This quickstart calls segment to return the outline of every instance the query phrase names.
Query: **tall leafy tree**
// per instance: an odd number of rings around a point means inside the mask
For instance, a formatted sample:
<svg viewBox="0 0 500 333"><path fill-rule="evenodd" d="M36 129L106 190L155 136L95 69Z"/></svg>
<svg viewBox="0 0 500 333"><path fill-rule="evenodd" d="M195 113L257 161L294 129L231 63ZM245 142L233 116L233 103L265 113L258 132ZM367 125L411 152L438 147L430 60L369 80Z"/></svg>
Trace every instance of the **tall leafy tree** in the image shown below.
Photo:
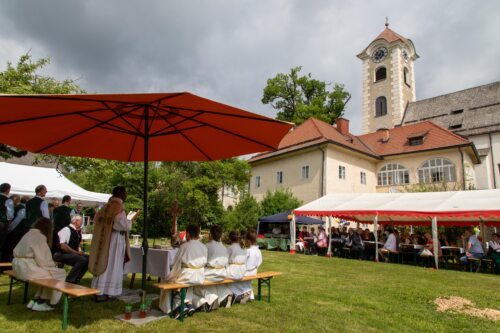
<svg viewBox="0 0 500 333"><path fill-rule="evenodd" d="M274 109L278 110L277 119L293 122L300 124L309 118L314 117L329 123L333 124L337 118L343 115L345 107L351 96L344 88L342 84L335 83L330 91L330 84L324 81L313 79L311 73L301 76L300 73L302 67L298 66L291 69L289 73L279 73L274 77L267 80L267 84L263 91L262 103L271 105Z"/></svg>
<svg viewBox="0 0 500 333"><path fill-rule="evenodd" d="M7 62L7 66L5 70L0 73L0 93L5 94L69 94L73 93L76 94L85 92L72 80L67 80L59 81L52 77L38 74L39 71L50 63L50 57L33 60L31 54L27 53L22 55L15 66L11 62ZM26 155L25 151L18 150L1 143L0 144L0 157L6 158L15 157L20 157Z"/></svg>
<svg viewBox="0 0 500 333"><path fill-rule="evenodd" d="M302 205L302 201L295 197L290 191L291 190L285 189L287 190L276 190L275 192L267 191L264 197L260 203L261 208L261 212L263 216L267 216L283 212L288 210L292 210Z"/></svg>

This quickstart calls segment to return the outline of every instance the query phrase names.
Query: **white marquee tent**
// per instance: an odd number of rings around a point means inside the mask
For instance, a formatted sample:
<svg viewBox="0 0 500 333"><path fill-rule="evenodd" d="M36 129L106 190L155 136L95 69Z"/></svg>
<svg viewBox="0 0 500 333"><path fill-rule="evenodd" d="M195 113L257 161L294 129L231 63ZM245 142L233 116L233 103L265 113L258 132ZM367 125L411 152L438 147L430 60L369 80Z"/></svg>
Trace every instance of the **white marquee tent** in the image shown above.
<svg viewBox="0 0 500 333"><path fill-rule="evenodd" d="M72 182L56 169L13 164L0 162L0 183L9 183L11 186L11 194L18 194L22 196L35 196L35 187L41 184L46 185L48 192L46 198L56 198L60 199L65 195L70 195L73 201L80 201L85 204L106 203L111 195L88 191L84 189Z"/></svg>
<svg viewBox="0 0 500 333"><path fill-rule="evenodd" d="M337 217L364 223L374 223L374 229L378 224L411 225L432 225L434 245L437 249L437 227L438 223L443 226L460 226L481 225L483 230L483 225L495 226L500 224L500 189L493 190L460 191L438 192L402 193L339 193L329 194L293 210L295 215L323 216L332 217ZM291 247L295 245L295 235L292 235L292 242ZM438 258L436 252L436 268Z"/></svg>

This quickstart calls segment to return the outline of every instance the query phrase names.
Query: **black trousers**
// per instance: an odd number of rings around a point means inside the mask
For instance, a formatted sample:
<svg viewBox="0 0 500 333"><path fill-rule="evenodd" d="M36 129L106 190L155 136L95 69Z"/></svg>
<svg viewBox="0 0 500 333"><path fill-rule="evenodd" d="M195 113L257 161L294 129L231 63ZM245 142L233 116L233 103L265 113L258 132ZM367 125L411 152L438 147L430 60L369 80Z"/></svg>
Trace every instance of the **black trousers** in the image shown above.
<svg viewBox="0 0 500 333"><path fill-rule="evenodd" d="M62 263L66 265L73 266L67 277L66 282L78 284L86 272L88 268L88 264L89 258L87 254L82 256L68 253L61 253L59 252L54 254L54 260Z"/></svg>

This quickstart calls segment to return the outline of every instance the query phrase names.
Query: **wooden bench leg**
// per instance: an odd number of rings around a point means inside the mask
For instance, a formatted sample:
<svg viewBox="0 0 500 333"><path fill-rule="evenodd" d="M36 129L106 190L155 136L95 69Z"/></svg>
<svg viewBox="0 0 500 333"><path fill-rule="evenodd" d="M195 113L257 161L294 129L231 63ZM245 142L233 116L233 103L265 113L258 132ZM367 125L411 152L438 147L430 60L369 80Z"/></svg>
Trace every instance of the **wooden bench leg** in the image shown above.
<svg viewBox="0 0 500 333"><path fill-rule="evenodd" d="M69 308L68 301L68 296L65 294L63 294L63 311L62 326L62 330L66 330L68 325L68 306Z"/></svg>
<svg viewBox="0 0 500 333"><path fill-rule="evenodd" d="M11 276L10 281L9 287L8 300L7 305L11 305L11 300L13 284L14 279Z"/></svg>
<svg viewBox="0 0 500 333"><path fill-rule="evenodd" d="M183 322L184 316L185 304L186 288L182 288L180 292L180 301L181 299L180 308L180 321Z"/></svg>
<svg viewBox="0 0 500 333"><path fill-rule="evenodd" d="M24 283L24 289L23 300L23 304L26 304L27 302L28 295L29 283L30 282L26 281Z"/></svg>
<svg viewBox="0 0 500 333"><path fill-rule="evenodd" d="M131 289L133 289L134 284L136 275L136 273L132 273L131 278L131 279L129 287Z"/></svg>

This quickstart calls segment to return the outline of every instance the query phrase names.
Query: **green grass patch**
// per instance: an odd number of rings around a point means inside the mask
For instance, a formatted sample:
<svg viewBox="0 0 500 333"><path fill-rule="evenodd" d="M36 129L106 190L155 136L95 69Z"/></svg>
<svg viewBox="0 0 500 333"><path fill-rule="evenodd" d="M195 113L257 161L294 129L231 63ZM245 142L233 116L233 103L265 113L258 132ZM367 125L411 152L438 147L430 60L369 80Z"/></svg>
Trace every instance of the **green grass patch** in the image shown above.
<svg viewBox="0 0 500 333"><path fill-rule="evenodd" d="M123 312L125 303L117 301L106 303L87 302L87 326L77 330L79 319L79 305L77 301L70 304L70 325L67 332L257 332L500 332L498 322L463 315L437 312L433 301L440 296L460 296L471 300L480 308L500 309L500 279L499 275L473 273L445 270L434 270L406 265L377 263L363 261L288 254L289 253L263 251L264 261L261 271L280 271L285 274L272 280L272 296L270 305L265 301L235 306L230 309L222 309L209 313L198 313L181 323L168 318L137 328L112 318ZM0 332L60 332L61 306L51 313L39 313L28 310L21 303L23 286L17 285L13 294L13 305L7 307L8 278L2 274L0 281ZM89 285L91 277L88 273L83 285ZM33 286L30 290L30 297L34 291ZM141 284L136 280L136 288Z"/></svg>

